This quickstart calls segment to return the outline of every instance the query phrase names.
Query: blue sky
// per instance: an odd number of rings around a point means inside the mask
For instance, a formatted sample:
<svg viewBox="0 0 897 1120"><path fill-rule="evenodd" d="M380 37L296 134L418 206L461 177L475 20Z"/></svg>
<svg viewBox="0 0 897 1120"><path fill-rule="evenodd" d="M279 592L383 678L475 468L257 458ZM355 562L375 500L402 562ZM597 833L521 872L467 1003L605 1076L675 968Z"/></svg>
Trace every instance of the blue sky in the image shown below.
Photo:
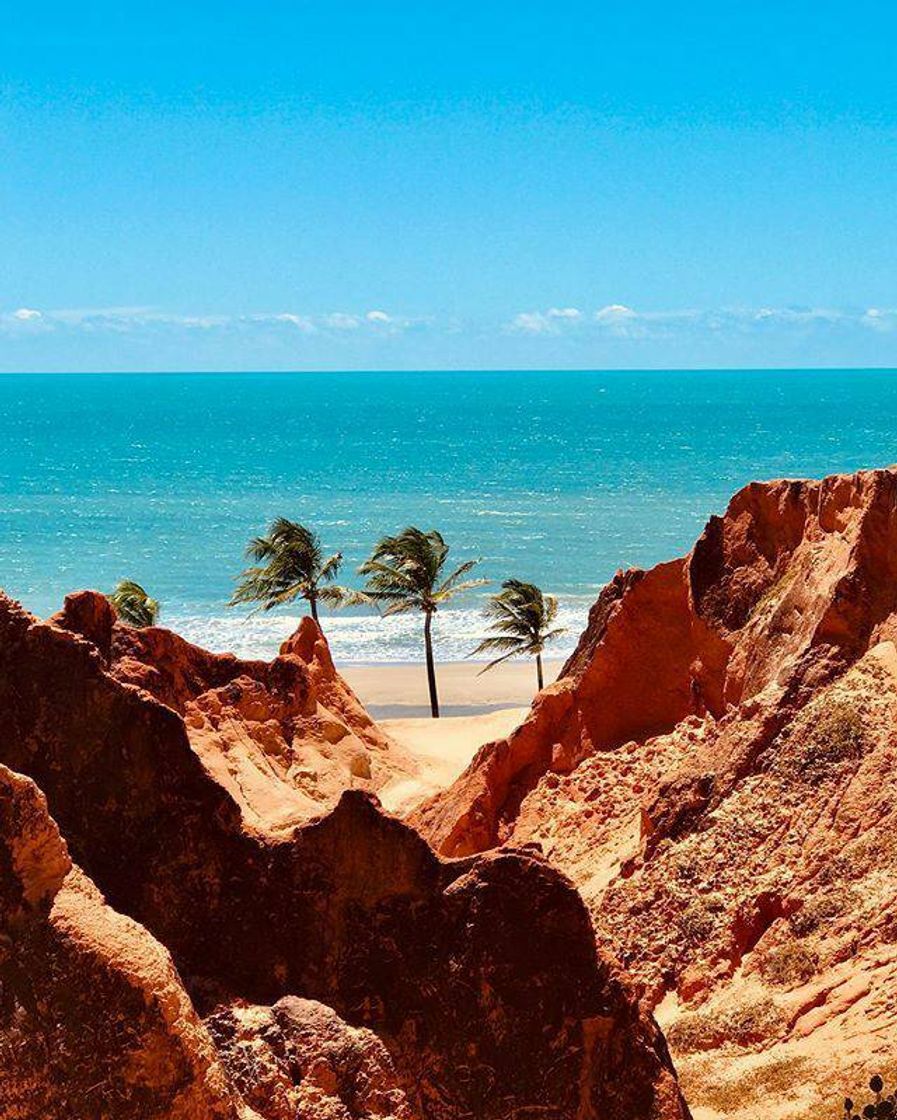
<svg viewBox="0 0 897 1120"><path fill-rule="evenodd" d="M18 7L0 32L0 370L897 365L897 9L889 3L565 3L241 3L50 3Z"/></svg>

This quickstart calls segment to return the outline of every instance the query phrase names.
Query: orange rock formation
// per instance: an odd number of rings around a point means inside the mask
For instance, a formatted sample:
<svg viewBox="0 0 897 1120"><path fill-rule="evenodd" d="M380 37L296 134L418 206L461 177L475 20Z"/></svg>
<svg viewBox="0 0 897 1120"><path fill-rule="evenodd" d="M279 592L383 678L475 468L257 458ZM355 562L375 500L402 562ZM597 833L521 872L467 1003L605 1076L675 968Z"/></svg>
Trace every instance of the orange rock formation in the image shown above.
<svg viewBox="0 0 897 1120"><path fill-rule="evenodd" d="M543 1115L572 1120L684 1120L687 1116L661 1034L596 947L589 915L570 882L534 853L500 852L454 860L439 858L413 828L381 812L373 791L409 763L370 720L335 672L317 628L307 621L270 665L208 654L158 627L138 632L116 623L101 596L82 592L47 624L0 596L0 790L11 789L12 806L0 819L0 1053L18 1052L3 1081L4 1120L97 1117L106 1120L388 1117L427 1120Z"/></svg>
<svg viewBox="0 0 897 1120"><path fill-rule="evenodd" d="M619 573L593 607L587 629L558 682L538 696L528 719L506 740L486 745L459 781L413 814L413 822L445 855L460 856L504 845L537 847L576 882L591 911L600 942L621 959L666 1027L688 1099L700 1117L816 1117L878 1069L892 1073L897 1055L897 759L897 469L815 480L751 484L734 497L724 517L713 517L689 556L651 570Z"/></svg>

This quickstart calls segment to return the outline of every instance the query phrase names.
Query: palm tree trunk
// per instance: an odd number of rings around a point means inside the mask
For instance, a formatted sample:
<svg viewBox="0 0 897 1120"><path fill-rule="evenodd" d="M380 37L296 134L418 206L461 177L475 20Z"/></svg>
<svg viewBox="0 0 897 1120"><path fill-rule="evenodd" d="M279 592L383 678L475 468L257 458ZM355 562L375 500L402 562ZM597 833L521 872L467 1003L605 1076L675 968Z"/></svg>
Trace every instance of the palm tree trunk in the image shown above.
<svg viewBox="0 0 897 1120"><path fill-rule="evenodd" d="M435 669L433 654L431 631L432 614L429 610L425 616L425 625L424 632L425 640L426 662L431 713L432 718L439 718L439 709Z"/></svg>
<svg viewBox="0 0 897 1120"><path fill-rule="evenodd" d="M544 686L542 662L541 657L541 653L537 653L536 656L537 678L538 682L538 690L541 691Z"/></svg>
<svg viewBox="0 0 897 1120"><path fill-rule="evenodd" d="M311 615L314 621L319 624L316 597L315 595L309 595L309 600Z"/></svg>

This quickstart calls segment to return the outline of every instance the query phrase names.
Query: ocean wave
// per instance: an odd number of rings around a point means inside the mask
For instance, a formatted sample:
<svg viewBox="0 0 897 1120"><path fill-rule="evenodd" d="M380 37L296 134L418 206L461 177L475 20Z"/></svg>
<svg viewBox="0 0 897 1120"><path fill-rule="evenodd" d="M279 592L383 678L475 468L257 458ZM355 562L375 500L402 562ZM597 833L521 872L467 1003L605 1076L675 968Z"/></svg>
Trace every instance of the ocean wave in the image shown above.
<svg viewBox="0 0 897 1120"><path fill-rule="evenodd" d="M336 663L406 663L423 660L422 620L418 614L382 618L376 615L342 614L321 618ZM270 658L276 655L280 645L295 629L300 619L297 613L259 616L179 614L166 617L163 622L191 641L215 652L231 651L244 658ZM489 660L483 657L471 658L471 651L486 633L483 616L479 610L458 608L437 613L433 627L435 651L440 660ZM568 603L561 603L557 624L568 630L549 648L548 657L566 657L571 653L586 621L588 603L579 597Z"/></svg>

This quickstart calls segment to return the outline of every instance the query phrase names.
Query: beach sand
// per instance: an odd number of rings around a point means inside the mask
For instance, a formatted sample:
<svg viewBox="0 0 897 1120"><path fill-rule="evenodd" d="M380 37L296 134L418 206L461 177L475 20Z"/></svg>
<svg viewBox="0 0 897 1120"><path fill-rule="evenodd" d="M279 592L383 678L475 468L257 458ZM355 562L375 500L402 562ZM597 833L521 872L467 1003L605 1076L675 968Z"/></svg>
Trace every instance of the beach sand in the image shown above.
<svg viewBox="0 0 897 1120"><path fill-rule="evenodd" d="M535 665L529 661L510 661L480 675L482 664L474 662L448 662L436 665L441 713L443 717L463 717L479 715L500 709L529 706L537 690ZM426 672L424 663L363 665L337 664L337 668L373 717L379 721L401 718L430 716ZM545 684L553 682L564 662L555 659L544 662Z"/></svg>
<svg viewBox="0 0 897 1120"><path fill-rule="evenodd" d="M528 706L495 710L477 715L434 719L425 717L382 720L380 725L397 743L409 752L419 765L419 773L411 778L398 780L378 791L381 802L389 812L405 814L428 797L452 783L464 770L479 748L485 743L508 735L529 712Z"/></svg>
<svg viewBox="0 0 897 1120"><path fill-rule="evenodd" d="M388 811L403 814L459 777L481 745L509 734L527 714L536 690L535 665L529 662L509 662L481 675L482 663L456 662L437 665L441 718L435 721L430 715L424 664L342 665L338 669L380 725L419 764L419 772L412 777L400 779L378 791L382 803ZM559 659L545 662L545 683L554 681L563 663Z"/></svg>

